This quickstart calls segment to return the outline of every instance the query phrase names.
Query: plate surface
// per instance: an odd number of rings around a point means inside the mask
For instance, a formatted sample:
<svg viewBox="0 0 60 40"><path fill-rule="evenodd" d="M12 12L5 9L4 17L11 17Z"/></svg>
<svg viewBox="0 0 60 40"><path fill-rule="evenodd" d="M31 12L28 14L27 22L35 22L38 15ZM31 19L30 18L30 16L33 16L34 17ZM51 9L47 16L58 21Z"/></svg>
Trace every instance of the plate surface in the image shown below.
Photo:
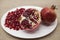
<svg viewBox="0 0 60 40"><path fill-rule="evenodd" d="M4 26L6 15L7 17L8 12L16 10L18 8L18 9L21 8L26 8L26 9L30 8L34 8L40 11L41 11L42 8L41 7L33 6L23 6L19 7L13 8L13 9L8 11L2 16L1 21L2 28L8 33L13 36L21 38L28 38L26 39L30 38L28 39L33 38L37 38L45 36L51 33L52 32L53 32L57 25L57 19L49 26L48 26L41 24L40 25L39 29L37 31L29 33L24 31L25 30L21 30L17 31L12 29L10 29Z"/></svg>

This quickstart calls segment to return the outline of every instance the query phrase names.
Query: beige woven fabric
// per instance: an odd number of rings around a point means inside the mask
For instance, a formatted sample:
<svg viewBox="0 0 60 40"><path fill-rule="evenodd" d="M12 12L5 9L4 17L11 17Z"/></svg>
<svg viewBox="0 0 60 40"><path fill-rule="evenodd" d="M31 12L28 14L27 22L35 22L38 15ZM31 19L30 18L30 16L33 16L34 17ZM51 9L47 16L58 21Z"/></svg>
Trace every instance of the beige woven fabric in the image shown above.
<svg viewBox="0 0 60 40"><path fill-rule="evenodd" d="M19 6L30 5L43 7L47 7L45 6L49 7L53 4L55 4L56 5L58 9L56 11L58 20L58 24L56 30L49 35L42 38L36 39L33 40L60 40L60 0L0 0L0 21L2 16L6 11L7 11L11 9ZM0 40L22 40L24 39L20 39L12 36L8 34L1 28L1 23L0 26Z"/></svg>

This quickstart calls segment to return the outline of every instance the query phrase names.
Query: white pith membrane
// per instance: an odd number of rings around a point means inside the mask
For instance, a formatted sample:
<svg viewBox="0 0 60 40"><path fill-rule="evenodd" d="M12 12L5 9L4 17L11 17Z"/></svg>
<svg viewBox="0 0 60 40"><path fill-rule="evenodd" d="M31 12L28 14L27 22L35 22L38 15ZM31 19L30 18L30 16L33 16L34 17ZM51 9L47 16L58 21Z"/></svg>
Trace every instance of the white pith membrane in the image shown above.
<svg viewBox="0 0 60 40"><path fill-rule="evenodd" d="M38 17L37 21L35 18L34 20L38 23L35 23L28 18L28 19L24 16L22 14L21 17L20 16L21 20L20 18L20 23L25 19L27 19L29 22L30 23L32 24L32 28L33 27L38 24L40 24L41 20L40 13L39 11L35 9L33 10L35 10L34 13L34 14L38 16ZM34 18L32 17L34 16L30 15L31 18Z"/></svg>

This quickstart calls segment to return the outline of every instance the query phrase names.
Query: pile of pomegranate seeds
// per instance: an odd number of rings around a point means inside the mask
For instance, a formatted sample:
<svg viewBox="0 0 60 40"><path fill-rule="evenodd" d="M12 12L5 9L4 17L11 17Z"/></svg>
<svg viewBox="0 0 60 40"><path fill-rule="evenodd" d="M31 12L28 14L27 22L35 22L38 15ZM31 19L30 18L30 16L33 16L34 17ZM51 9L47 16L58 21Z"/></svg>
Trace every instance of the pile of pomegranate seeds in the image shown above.
<svg viewBox="0 0 60 40"><path fill-rule="evenodd" d="M11 29L18 30L21 29L22 30L27 28L32 29L32 24L31 23L29 23L29 20L33 22L36 24L37 22L38 17L34 15L34 9L31 9L31 8L26 10L26 11L25 8L16 9L15 11L12 11L8 13L8 15L6 16L5 25L7 27ZM26 19L24 19L20 22L19 18L21 18L21 16L25 17ZM27 19L28 16L28 19ZM28 19L30 19L28 20ZM31 17L32 16L32 17Z"/></svg>
<svg viewBox="0 0 60 40"><path fill-rule="evenodd" d="M21 17L22 13L26 10L23 8L19 9L14 10L16 11L9 12L6 18L5 22L5 26L11 29L17 30L22 29L21 26L20 22L17 20Z"/></svg>

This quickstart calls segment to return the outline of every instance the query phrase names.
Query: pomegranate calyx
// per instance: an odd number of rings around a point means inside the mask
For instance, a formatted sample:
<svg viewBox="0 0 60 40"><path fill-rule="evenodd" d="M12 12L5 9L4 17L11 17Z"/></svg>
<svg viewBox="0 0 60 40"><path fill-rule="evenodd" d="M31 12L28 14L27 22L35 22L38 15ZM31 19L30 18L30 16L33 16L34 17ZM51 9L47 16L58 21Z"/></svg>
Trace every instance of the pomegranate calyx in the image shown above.
<svg viewBox="0 0 60 40"><path fill-rule="evenodd" d="M55 10L56 8L57 10L56 6L57 5L53 5L52 4L51 9Z"/></svg>

